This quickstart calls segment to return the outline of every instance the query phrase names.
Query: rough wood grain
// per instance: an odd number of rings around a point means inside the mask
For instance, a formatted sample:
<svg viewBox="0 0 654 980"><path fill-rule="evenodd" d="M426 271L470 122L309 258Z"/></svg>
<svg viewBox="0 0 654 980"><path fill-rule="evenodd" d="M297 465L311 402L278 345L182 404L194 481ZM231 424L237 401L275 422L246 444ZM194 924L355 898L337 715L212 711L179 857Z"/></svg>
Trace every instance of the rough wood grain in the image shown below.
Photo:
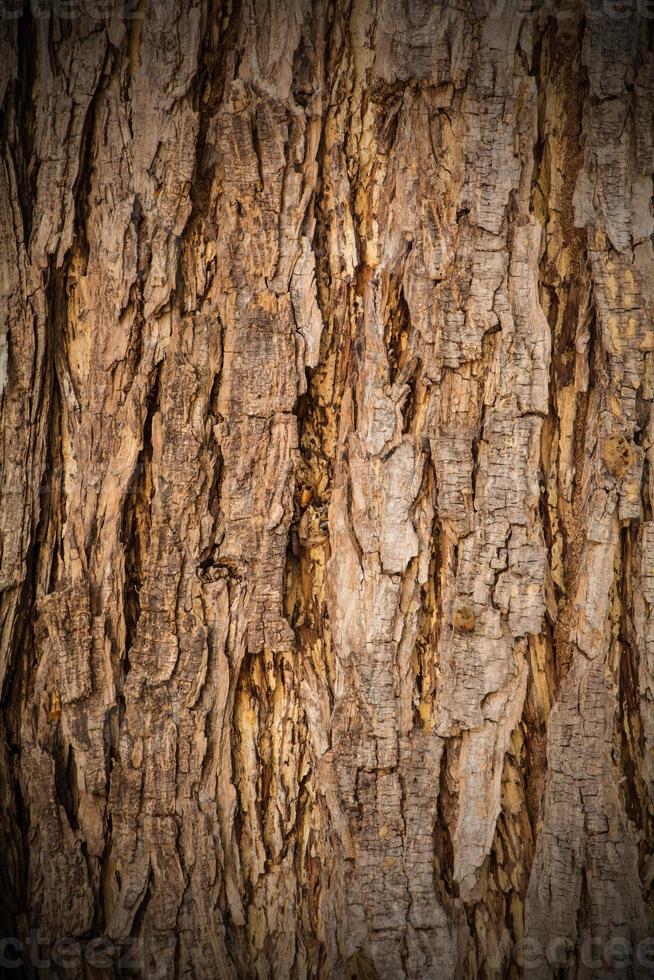
<svg viewBox="0 0 654 980"><path fill-rule="evenodd" d="M142 976L313 978L611 977L625 958L632 977L651 974L654 801L654 363L652 215L654 53L648 12L565 0L554 6L385 0L164 0L124 10L81 3L77 12L3 18L0 30L0 447L1 935L36 936L46 959L65 936L78 942L77 976L116 977L129 944ZM89 963L89 943L103 939L105 958Z"/></svg>

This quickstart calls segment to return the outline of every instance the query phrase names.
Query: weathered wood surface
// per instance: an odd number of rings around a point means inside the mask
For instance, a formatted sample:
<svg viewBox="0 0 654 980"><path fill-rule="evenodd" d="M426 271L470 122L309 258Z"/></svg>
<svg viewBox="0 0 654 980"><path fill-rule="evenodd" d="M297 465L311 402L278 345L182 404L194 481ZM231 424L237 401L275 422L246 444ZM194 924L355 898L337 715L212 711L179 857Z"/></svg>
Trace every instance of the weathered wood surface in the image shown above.
<svg viewBox="0 0 654 980"><path fill-rule="evenodd" d="M615 976L609 941L628 940L631 975L651 975L654 789L654 281L652 209L654 61L651 20L609 3L604 11L571 0L523 13L511 3L343 0L157 0L128 18L29 16L0 23L1 611L2 934L21 936L36 928L46 955L62 937L141 941L142 975L204 977L461 978L521 975L520 944L527 936L532 976L553 977L563 955L571 977Z"/></svg>

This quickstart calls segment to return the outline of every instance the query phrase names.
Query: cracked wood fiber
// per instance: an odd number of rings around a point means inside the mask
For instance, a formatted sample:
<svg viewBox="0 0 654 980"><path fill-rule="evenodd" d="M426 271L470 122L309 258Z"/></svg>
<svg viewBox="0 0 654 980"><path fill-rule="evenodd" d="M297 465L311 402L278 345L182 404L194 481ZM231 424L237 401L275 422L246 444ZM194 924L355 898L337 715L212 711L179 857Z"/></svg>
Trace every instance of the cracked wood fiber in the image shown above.
<svg viewBox="0 0 654 980"><path fill-rule="evenodd" d="M136 942L138 975L209 978L376 978L613 977L612 942L628 946L626 977L652 975L654 856L654 268L652 244L654 32L645 10L561 0L556 5L408 0L158 0L109 15L107 3L0 20L0 365L1 539L0 915L2 936L37 935L46 959L59 939L105 940L106 955L93 965L81 954L67 973L52 961L47 973L105 978L121 975L120 952Z"/></svg>

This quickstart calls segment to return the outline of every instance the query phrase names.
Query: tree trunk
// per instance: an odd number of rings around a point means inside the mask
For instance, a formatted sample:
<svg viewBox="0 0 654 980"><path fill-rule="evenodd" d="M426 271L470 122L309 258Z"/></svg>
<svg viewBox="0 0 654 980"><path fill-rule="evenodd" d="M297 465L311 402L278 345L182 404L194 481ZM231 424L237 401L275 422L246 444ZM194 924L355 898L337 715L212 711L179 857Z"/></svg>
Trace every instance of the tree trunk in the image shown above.
<svg viewBox="0 0 654 980"><path fill-rule="evenodd" d="M2 510L0 639L2 916L3 966L62 973L111 978L133 966L143 976L310 978L610 977L651 975L654 787L654 279L652 210L654 58L649 11L564 0L556 5L405 0L154 0L108 16L109 2L54 3L16 18L5 1L0 26L0 214Z"/></svg>

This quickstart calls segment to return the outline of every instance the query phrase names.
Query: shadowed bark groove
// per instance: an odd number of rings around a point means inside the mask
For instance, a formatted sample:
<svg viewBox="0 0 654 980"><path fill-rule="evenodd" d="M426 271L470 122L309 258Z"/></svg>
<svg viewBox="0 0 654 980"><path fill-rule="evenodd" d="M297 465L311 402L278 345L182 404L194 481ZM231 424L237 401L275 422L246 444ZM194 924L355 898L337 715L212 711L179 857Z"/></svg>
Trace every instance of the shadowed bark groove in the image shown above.
<svg viewBox="0 0 654 980"><path fill-rule="evenodd" d="M159 0L108 12L82 0L74 13L58 9L0 18L0 691L0 938L16 937L0 967L47 975L392 980L644 976L652 972L654 786L654 364L652 218L654 55L648 12L571 0L533 6L393 0Z"/></svg>

